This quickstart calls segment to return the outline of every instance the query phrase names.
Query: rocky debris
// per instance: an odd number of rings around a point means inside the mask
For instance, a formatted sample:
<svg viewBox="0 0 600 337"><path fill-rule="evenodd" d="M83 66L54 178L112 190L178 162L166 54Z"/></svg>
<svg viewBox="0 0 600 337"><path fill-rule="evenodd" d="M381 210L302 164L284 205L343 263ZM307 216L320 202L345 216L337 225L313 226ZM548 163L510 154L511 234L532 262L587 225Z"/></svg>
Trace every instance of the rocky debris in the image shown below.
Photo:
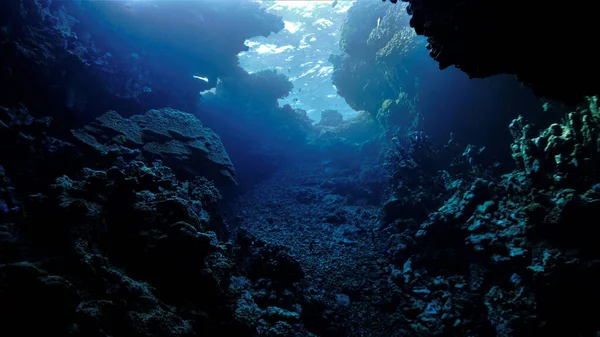
<svg viewBox="0 0 600 337"><path fill-rule="evenodd" d="M233 277L230 287L231 291L239 296L236 305L236 313L250 321L258 322L258 335L263 336L316 336L305 328L314 323L313 316L318 316L321 312L312 308L307 304L312 298L306 288L306 283L301 283L305 276L303 270L297 260L286 251L285 247L274 244L269 244L241 228L237 233L234 249L238 264L244 276Z"/></svg>
<svg viewBox="0 0 600 337"><path fill-rule="evenodd" d="M315 201L314 197L318 194L312 189L317 186L320 191L330 194L344 196L349 204L379 206L387 181L384 165L380 163L380 149L381 143L377 140L363 139L363 143L356 143L339 136L322 134L313 144L315 152L311 156L315 166L306 170L310 172L315 172L314 176L307 175L307 172L300 172L303 178L299 180L299 186L294 192L298 201L303 203ZM369 135L363 135L366 139ZM350 122L343 125L353 124Z"/></svg>
<svg viewBox="0 0 600 337"><path fill-rule="evenodd" d="M274 246L282 245L298 262L305 276L299 283L305 285L304 296L300 318L308 330L318 336L355 336L365 333L373 335L389 335L386 326L392 319L393 314L379 309L375 305L387 290L385 276L386 261L382 253L386 243L377 239L374 230L378 216L379 193L374 203L366 202L352 193L361 188L358 180L345 179L351 173L341 168L305 162L279 171L226 209L231 224L244 229L252 238L261 238L253 246L269 251ZM293 269L285 275L296 275ZM258 275L271 274L264 271Z"/></svg>
<svg viewBox="0 0 600 337"><path fill-rule="evenodd" d="M230 159L219 137L210 129L203 126L201 121L193 115L169 108L157 110L151 110L143 115L135 115L128 119L123 117L114 111L110 111L99 117L89 125L81 129L73 130L72 134L79 143L96 152L95 157L99 154L104 155L137 157L146 161L162 160L166 165L171 166L178 177L185 180L192 179L196 176L202 176L215 181L218 185L226 185L235 184L235 171Z"/></svg>
<svg viewBox="0 0 600 337"><path fill-rule="evenodd" d="M366 112L361 112L358 116L335 126L316 125L315 129L319 132L308 143L307 151L310 155L306 159L315 163L316 172L318 172L315 182L329 192L347 196L350 202L365 202L372 205L378 205L381 200L382 191L386 183L386 178L381 160L383 152L381 150L381 129L376 121ZM312 179L309 175L304 183L308 184ZM320 175L325 173L325 179Z"/></svg>
<svg viewBox="0 0 600 337"><path fill-rule="evenodd" d="M80 299L76 287L64 277L54 275L30 262L25 261L16 263L0 264L0 277L3 281L1 289L2 307L5 313L2 329L6 331L16 332L20 334L47 331L51 331L61 335L66 335L76 313L76 309Z"/></svg>
<svg viewBox="0 0 600 337"><path fill-rule="evenodd" d="M573 292L572 288L559 291L557 287L566 285L557 279L565 271L563 266L569 265L569 277L574 284L588 285L584 278L594 272L585 269L589 264L583 254L557 248L548 243L546 236L539 236L538 229L549 225L545 220L539 221L540 209L532 204L515 202L513 198L501 197L505 186L498 186L488 181L478 179L471 184L463 184L438 212L431 213L430 220L418 226L400 228L389 239L389 253L396 267L390 276L398 288L395 294L400 311L413 314L405 316L412 330L426 331L432 334L462 334L513 336L525 333L535 334L572 328L572 318L580 324L589 313L579 310L576 315L567 311L573 310L575 298L565 299L563 294ZM598 297L598 291L590 287L585 289L585 293L594 298ZM540 286L540 282L548 282L546 286L556 289L554 293ZM582 327L582 331L589 329L591 321Z"/></svg>
<svg viewBox="0 0 600 337"><path fill-rule="evenodd" d="M453 65L473 77L481 78L499 74L513 74L524 83L532 87L538 96L564 101L573 105L584 100L584 96L600 94L600 84L594 80L600 73L595 53L579 48L597 39L597 29L594 23L594 9L588 5L562 7L558 6L551 6L539 1L531 1L520 4L518 10L499 2L488 2L484 4L478 1L402 0L409 3L407 12L412 15L410 22L417 34L427 36L429 55L438 62L441 70ZM554 52L548 53L548 47L560 45ZM568 39L557 39L557 36L568 36Z"/></svg>
<svg viewBox="0 0 600 337"><path fill-rule="evenodd" d="M510 156L504 143L512 141L511 135L497 125L507 125L515 116L514 111L518 111L529 121L538 124L565 115L556 109L544 112L538 98L529 90L524 90L519 82L511 76L498 76L480 81L473 81L454 70L440 72L436 64L424 56L426 40L416 34L409 24L411 17L406 12L404 5L391 5L382 1L358 0L350 8L340 36L340 55L332 55L330 61L333 66L332 80L341 96L356 110L369 115L389 138L398 133L403 137L410 130L425 131L435 144L440 145L448 141L448 135L454 134L460 144L481 144L487 147L483 157L494 156L494 162L510 163Z"/></svg>
<svg viewBox="0 0 600 337"><path fill-rule="evenodd" d="M284 289L289 287L304 278L304 272L297 261L288 253L286 253L283 246L269 244L253 235L244 229L239 229L236 236L238 255L241 259L239 265L246 273L251 280L257 280L260 278L269 278L275 288ZM243 255L238 252L243 250L247 251Z"/></svg>

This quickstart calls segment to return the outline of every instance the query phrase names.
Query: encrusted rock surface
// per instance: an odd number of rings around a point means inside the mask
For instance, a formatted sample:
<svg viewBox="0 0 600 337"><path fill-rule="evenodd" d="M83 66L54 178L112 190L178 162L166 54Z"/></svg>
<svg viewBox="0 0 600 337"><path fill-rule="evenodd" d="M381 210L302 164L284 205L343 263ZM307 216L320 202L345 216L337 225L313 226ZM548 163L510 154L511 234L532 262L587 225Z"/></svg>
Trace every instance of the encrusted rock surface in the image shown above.
<svg viewBox="0 0 600 337"><path fill-rule="evenodd" d="M326 308L299 283L305 276L296 260L277 245L268 245L242 231L234 242L226 243L220 240L230 234L217 207L221 196L213 183L202 176L190 181L178 181L170 168L157 161L150 164L118 156L111 165L102 167L108 159L98 151L90 153L97 159L95 167L74 168L67 174L58 174L61 163L53 162L55 143L44 137L45 124L29 115L26 109L14 110L3 108L1 136L13 145L27 146L36 156L25 156L33 161L46 163L46 167L34 166L30 168L46 173L35 181L18 169L30 167L32 161L19 160L20 152L3 152L0 169L0 280L0 308L5 314L1 330L3 335L20 334L50 334L68 336L185 336L225 334L240 336L311 336L303 324L314 321ZM66 148L76 164L80 158L77 150L87 146L77 143ZM52 174L56 174L51 184L40 184ZM104 137L115 135L106 127ZM9 175L16 177L17 185L13 184Z"/></svg>
<svg viewBox="0 0 600 337"><path fill-rule="evenodd" d="M72 131L74 137L80 142L102 155L113 153L135 157L137 153L148 162L159 159L169 166L173 167L176 174L183 179L189 179L195 176L204 176L220 184L235 184L235 170L219 137L211 129L204 127L199 119L190 114L169 108L157 110L151 110L143 115L136 115L129 118L124 118L115 111L110 111L99 117L91 124L83 128Z"/></svg>

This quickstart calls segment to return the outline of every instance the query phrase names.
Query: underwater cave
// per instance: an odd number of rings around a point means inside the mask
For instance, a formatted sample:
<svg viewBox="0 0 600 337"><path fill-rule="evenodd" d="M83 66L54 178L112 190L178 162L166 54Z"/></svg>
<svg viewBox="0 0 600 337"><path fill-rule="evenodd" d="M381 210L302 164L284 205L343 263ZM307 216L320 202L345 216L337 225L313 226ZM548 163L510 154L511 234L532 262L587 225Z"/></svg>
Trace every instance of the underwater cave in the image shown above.
<svg viewBox="0 0 600 337"><path fill-rule="evenodd" d="M566 7L534 2L518 5L458 0L261 0L122 0L108 1L9 0L0 2L0 299L2 336L50 335L79 337L246 336L298 337L487 336L600 336L599 310L600 252L593 224L600 216L600 72L593 49L581 48L599 37L592 3Z"/></svg>

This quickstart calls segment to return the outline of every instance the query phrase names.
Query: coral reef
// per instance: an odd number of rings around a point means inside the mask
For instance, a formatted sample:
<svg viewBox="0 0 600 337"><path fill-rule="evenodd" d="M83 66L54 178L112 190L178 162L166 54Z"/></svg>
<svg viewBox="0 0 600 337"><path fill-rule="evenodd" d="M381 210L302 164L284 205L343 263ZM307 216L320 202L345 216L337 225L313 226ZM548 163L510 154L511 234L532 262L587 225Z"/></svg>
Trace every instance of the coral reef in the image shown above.
<svg viewBox="0 0 600 337"><path fill-rule="evenodd" d="M333 55L330 60L334 67L332 78L341 96L355 109L369 113L380 125L389 140L395 135L415 130L424 131L436 147L442 147L448 140L449 135L453 133L454 141L461 144L477 144L478 148L487 147L483 156L494 157L497 162L506 163L510 161L510 153L506 151L505 143L512 141L510 133L498 126L507 124L518 114L537 125L544 125L547 121L562 116L560 109L543 110L538 98L527 88L523 88L517 80L508 76L499 76L483 80L471 80L458 70L452 69L440 72L436 63L427 56L425 49L426 41L415 33L408 25L411 18L406 12L404 4L392 5L378 1L358 0L348 12L348 17L343 27L340 44L342 51L341 55Z"/></svg>
<svg viewBox="0 0 600 337"><path fill-rule="evenodd" d="M403 318L406 331L421 331L426 334L518 336L547 334L558 331L568 334L591 334L600 328L581 305L586 300L594 301L600 295L591 280L599 276L595 260L599 252L590 242L591 230L588 220L598 216L597 162L595 153L597 139L596 98L591 98L589 108L582 108L569 114L564 125L554 124L534 138L528 125L519 117L509 126L515 136L514 155L519 165L518 169L499 178L482 178L481 173L463 176L457 179L450 175L446 188L451 194L439 209L431 212L424 221L419 221L409 212L397 213L395 221L382 229L389 235L388 254L395 267L390 277L398 289L394 291L398 310L407 314ZM580 159L589 164L575 173L564 171L578 166L568 162L560 166L558 159L568 155L564 160ZM436 194L427 193L419 195L432 196Z"/></svg>
<svg viewBox="0 0 600 337"><path fill-rule="evenodd" d="M46 0L16 0L0 3L0 53L3 57L0 102L0 308L3 314L0 335L115 336L271 336L275 337L348 336L595 336L600 334L599 309L600 252L593 223L600 215L600 112L596 95L558 121L553 110L539 117L524 104L517 110L500 103L497 111L480 108L491 126L503 121L502 130L490 132L494 149L468 133L480 128L478 120L459 130L425 127L424 120L462 119L469 114L446 111L447 95L431 105L422 87L439 81L416 55L423 43L407 26L409 19L403 8L376 1L360 0L350 9L341 40L343 55L332 57L336 86L345 99L362 112L354 119L344 120L336 110L324 110L322 121L313 126L305 112L277 102L294 88L285 75L272 71L245 73L234 60L247 37L280 30L284 23L252 2L220 2L183 11L181 2L61 2ZM514 33L526 26L524 18L545 14L555 20L558 6L533 14L526 3L520 12L503 5L410 0L411 22L417 33L428 35L433 55L443 66L455 64L474 77L512 72L545 95L570 101L595 90L592 84L573 82L569 91L555 79L539 82L567 71L573 80L589 59L566 48L546 57L548 61L584 59L550 72L543 63L530 66L540 55L540 43L550 46L544 21L527 33L529 54L516 64ZM496 158L507 153L516 165L507 169ZM478 21L468 14L500 7ZM131 36L114 34L111 27L127 29ZM485 30L493 23L504 36ZM514 18L499 25L496 15ZM569 6L565 14L569 21L574 10Z"/></svg>
<svg viewBox="0 0 600 337"><path fill-rule="evenodd" d="M380 282L385 282L385 270L386 260L379 254L385 247L385 241L375 240L372 230L378 219L379 192L366 190L368 184L358 182L363 180L352 177L346 170L333 167L327 163L320 164L309 162L281 170L263 182L238 202L229 204L228 213L232 222L268 242L281 244L296 257L305 274L305 283L309 285L308 292L312 297L309 307L313 310L320 307L323 312L317 316L313 313L302 314L312 318L304 323L307 329L318 336L358 336L362 331L374 335L386 335L385 322L390 320L389 314L376 310L372 305L383 297L384 288L379 287ZM380 181L380 185L384 185L386 181ZM367 201L374 198L374 202Z"/></svg>

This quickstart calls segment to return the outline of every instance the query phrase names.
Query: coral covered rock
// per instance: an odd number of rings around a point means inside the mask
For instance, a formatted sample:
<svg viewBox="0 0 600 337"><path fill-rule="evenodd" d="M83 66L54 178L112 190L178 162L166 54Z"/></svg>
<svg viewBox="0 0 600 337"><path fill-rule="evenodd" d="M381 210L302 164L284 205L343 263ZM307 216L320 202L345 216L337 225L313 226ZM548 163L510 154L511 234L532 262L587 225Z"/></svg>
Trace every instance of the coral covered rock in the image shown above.
<svg viewBox="0 0 600 337"><path fill-rule="evenodd" d="M219 137L210 129L203 126L200 120L193 115L172 109L167 108L158 110L150 110L146 114L134 116L128 119L121 117L116 111L109 111L84 128L71 131L79 143L97 152L104 154L113 152L134 154L138 152L142 158L149 162L158 159L173 167L177 175L184 179L191 179L195 176L204 176L220 184L228 184L235 183L235 170Z"/></svg>
<svg viewBox="0 0 600 337"><path fill-rule="evenodd" d="M600 151L600 112L597 105L597 97L590 97L588 106L569 113L562 123L554 123L544 130L537 136L533 135L533 126L521 116L514 120L509 126L514 139L512 146L513 157L519 167L524 169L541 187L556 183L560 186L574 186L573 184L584 187L595 182L600 171L600 162L598 158Z"/></svg>

